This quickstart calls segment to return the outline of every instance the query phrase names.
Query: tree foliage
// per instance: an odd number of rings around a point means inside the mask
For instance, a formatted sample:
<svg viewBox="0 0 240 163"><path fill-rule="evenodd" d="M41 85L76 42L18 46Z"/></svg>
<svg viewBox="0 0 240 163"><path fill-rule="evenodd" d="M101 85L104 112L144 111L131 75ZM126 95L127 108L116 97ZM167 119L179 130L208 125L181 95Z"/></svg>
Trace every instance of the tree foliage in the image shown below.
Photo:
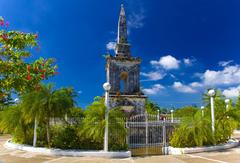
<svg viewBox="0 0 240 163"><path fill-rule="evenodd" d="M170 144L175 147L190 147L207 145L212 144L214 139L210 128L211 122L206 118L202 118L201 116L201 112L199 111L193 116L188 116L183 118L181 124L178 128L176 128L173 134L171 139Z"/></svg>
<svg viewBox="0 0 240 163"><path fill-rule="evenodd" d="M0 100L7 99L8 95L12 92L16 93L21 94L30 90L38 89L40 82L45 79L48 79L48 77L52 76L56 73L55 71L58 66L53 66L54 59L50 58L48 59L40 58L32 62L27 62L26 59L32 56L33 48L38 48L38 33L35 34L31 33L25 33L20 31L14 30L9 30L8 23L4 21L4 19L0 16Z"/></svg>
<svg viewBox="0 0 240 163"><path fill-rule="evenodd" d="M174 112L174 116L177 117L193 117L198 110L197 108L190 106L186 106L188 107L179 108L181 109L176 109Z"/></svg>
<svg viewBox="0 0 240 163"><path fill-rule="evenodd" d="M6 109L0 112L0 130L5 133L10 133L13 135L13 139L17 142L22 143L26 143L26 144L30 143L32 139L32 132L31 127L32 129L32 123L31 123L25 119L23 117L23 111L20 105L16 105L18 106L10 106Z"/></svg>
<svg viewBox="0 0 240 163"><path fill-rule="evenodd" d="M53 85L51 84L47 84L49 85L42 85L40 89L37 91L33 91L26 94L22 96L22 107L24 111L24 115L26 120L32 121L36 118L39 123L41 124L45 124L45 126L47 134L48 145L50 145L50 120L56 118L56 117L61 119L65 118L64 117L74 105L74 100L75 94L72 88L62 88L57 90L53 89Z"/></svg>
<svg viewBox="0 0 240 163"><path fill-rule="evenodd" d="M17 138L17 142L31 143L33 142L28 140L31 135L32 138L34 120L37 119L40 128L42 127L45 131L45 139L50 147L50 121L57 117L57 118L64 119L65 114L69 112L69 111L74 105L74 100L75 94L72 88L63 88L55 90L52 84L42 85L41 84L41 88L37 91L35 90L22 95L20 99L20 103L14 106L11 106L7 109L1 112L0 129L5 132L13 134L14 138L16 138L14 135L22 133L27 135L23 136L20 142ZM29 135L26 133L32 133Z"/></svg>

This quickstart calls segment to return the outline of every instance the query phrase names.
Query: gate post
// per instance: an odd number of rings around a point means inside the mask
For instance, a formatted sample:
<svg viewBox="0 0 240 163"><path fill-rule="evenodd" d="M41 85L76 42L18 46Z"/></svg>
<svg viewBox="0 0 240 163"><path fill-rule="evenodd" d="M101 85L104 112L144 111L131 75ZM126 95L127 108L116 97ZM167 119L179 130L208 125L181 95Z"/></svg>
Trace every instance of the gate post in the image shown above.
<svg viewBox="0 0 240 163"><path fill-rule="evenodd" d="M164 119L162 129L163 130L162 135L163 133L162 137L163 135L163 155L166 155L167 154L166 147L166 135L167 137L166 132L166 122L164 117Z"/></svg>
<svg viewBox="0 0 240 163"><path fill-rule="evenodd" d="M128 130L130 130L128 125L128 121L126 119L125 125L126 131L127 129L126 139L127 140L125 140L128 147L129 149L129 136L130 138L129 134L130 136L130 131Z"/></svg>
<svg viewBox="0 0 240 163"><path fill-rule="evenodd" d="M148 147L149 149L148 144L148 115L149 114L145 113L145 124L146 130L145 128L146 133L145 131L146 141L146 153L148 156Z"/></svg>

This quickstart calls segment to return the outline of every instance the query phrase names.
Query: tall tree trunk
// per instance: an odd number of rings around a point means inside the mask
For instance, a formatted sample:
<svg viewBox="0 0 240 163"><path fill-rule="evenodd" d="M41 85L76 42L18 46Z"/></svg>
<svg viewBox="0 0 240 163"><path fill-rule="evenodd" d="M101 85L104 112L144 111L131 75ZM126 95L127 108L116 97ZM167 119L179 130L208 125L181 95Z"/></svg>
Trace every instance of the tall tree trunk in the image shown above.
<svg viewBox="0 0 240 163"><path fill-rule="evenodd" d="M66 112L65 117L65 121L68 122L68 117Z"/></svg>
<svg viewBox="0 0 240 163"><path fill-rule="evenodd" d="M47 129L46 127L47 133L47 137L48 147L50 147L50 134L49 127L50 129L49 125L50 127L49 123L49 119L47 122L47 127L46 125Z"/></svg>
<svg viewBox="0 0 240 163"><path fill-rule="evenodd" d="M34 129L34 135L33 142L33 146L36 147L37 137L37 130L38 124L37 119L35 116Z"/></svg>

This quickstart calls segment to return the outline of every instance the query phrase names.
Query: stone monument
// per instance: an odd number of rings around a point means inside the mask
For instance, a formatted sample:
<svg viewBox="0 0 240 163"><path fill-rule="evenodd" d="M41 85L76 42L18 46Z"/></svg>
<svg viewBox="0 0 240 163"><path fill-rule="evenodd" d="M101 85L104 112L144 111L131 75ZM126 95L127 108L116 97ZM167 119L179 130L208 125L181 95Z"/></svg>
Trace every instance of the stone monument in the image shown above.
<svg viewBox="0 0 240 163"><path fill-rule="evenodd" d="M110 102L110 108L119 107L123 110L131 115L145 113L145 105L146 97L140 89L140 68L141 60L140 58L132 57L130 51L130 45L127 39L127 24L126 17L123 5L121 5L121 9L118 24L118 30L117 41L115 49L115 56L108 55L106 58L106 70L107 82L111 83L111 88L109 92Z"/></svg>

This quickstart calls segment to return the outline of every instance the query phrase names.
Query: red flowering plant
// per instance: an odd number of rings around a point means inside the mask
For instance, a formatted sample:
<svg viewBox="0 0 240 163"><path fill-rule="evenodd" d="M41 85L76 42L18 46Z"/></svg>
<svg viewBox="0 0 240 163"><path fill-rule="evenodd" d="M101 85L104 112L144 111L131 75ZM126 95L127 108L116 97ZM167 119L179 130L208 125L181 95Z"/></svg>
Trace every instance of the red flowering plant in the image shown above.
<svg viewBox="0 0 240 163"><path fill-rule="evenodd" d="M35 48L39 48L38 39L38 33L35 34L31 33L26 33L19 31L13 30L9 30L9 23L4 21L5 20L0 16L0 101L6 97L13 92L19 94L35 89L39 89L40 82L43 80L55 75L56 73L57 65L54 66L54 59L51 58L47 59L40 58L32 62L28 62L25 60L31 56L31 49Z"/></svg>

